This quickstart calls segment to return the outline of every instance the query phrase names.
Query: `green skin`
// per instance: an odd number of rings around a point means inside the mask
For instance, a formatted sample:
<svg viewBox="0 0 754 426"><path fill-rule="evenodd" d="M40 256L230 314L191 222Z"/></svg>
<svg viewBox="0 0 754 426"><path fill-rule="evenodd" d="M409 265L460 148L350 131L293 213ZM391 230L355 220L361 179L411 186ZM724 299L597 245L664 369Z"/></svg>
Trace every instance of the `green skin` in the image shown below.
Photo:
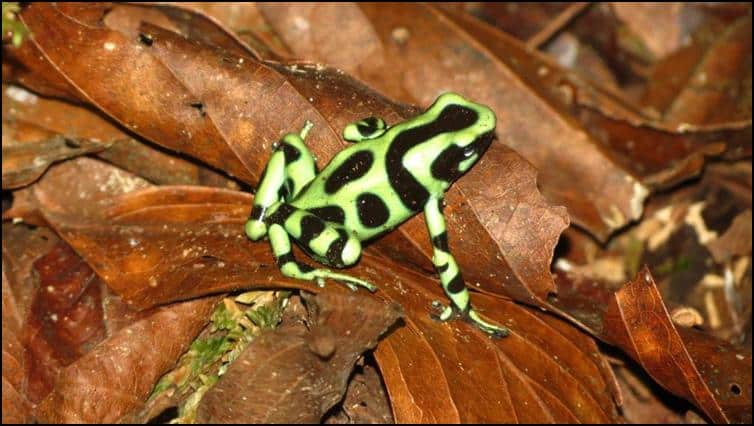
<svg viewBox="0 0 754 426"><path fill-rule="evenodd" d="M322 287L326 278L335 279L355 290L359 285L373 291L377 287L363 280L326 269L313 268L296 260L291 251L291 237L313 258L325 265L342 268L356 264L361 253L361 242L374 239L392 230L419 212L423 210L433 247L433 262L451 304L446 307L434 301L435 318L444 321L458 314L492 337L508 336L508 329L483 320L471 306L469 295L456 262L448 248L445 219L440 208L446 190L480 158L491 142L496 123L495 115L489 108L469 101L454 93L444 93L424 113L388 128L380 118L370 117L348 125L342 132L345 140L357 143L339 152L321 172L317 173L313 157L303 141L313 125L308 121L299 134L289 133L276 144L257 191L251 216L245 227L247 236L255 241L268 236L279 268L285 276L315 281Z"/></svg>

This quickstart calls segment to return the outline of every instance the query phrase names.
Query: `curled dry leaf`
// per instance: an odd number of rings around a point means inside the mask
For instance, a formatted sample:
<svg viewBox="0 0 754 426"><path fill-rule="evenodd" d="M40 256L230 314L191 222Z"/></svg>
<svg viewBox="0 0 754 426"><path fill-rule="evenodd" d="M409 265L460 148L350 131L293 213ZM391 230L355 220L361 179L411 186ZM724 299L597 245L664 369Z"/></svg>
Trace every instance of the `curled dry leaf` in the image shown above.
<svg viewBox="0 0 754 426"><path fill-rule="evenodd" d="M656 381L673 393L690 401L702 410L715 422L746 422L751 420L751 412L745 408L751 406L751 354L716 342L700 333L685 332L683 337L673 324L649 271L645 268L637 274L636 278L615 294L608 307L605 317L603 336L607 341L621 348L640 364Z"/></svg>
<svg viewBox="0 0 754 426"><path fill-rule="evenodd" d="M660 112L663 120L668 126L688 125L723 126L738 122L751 124L751 99L744 95L751 90L751 56L752 24L749 16L742 16L735 21L719 29L713 42L707 45L696 40L653 67L649 88L643 97L643 104Z"/></svg>
<svg viewBox="0 0 754 426"><path fill-rule="evenodd" d="M503 339L493 340L458 320L440 324L430 318L426 311L432 300L442 300L443 296L439 286L430 280L394 266L397 276L381 287L381 291L394 300L400 300L406 313L407 326L396 330L378 346L376 354L391 400L396 421L402 423L455 422L511 422L530 423L553 422L611 422L617 419L613 399L613 379L594 342L585 335L561 320L496 297L474 294L472 300L483 315L510 328L513 334Z"/></svg>
<svg viewBox="0 0 754 426"><path fill-rule="evenodd" d="M323 420L327 423L332 424L343 423L347 421L364 424L385 424L394 423L389 401L378 368L372 363L359 366L357 362L357 366L349 381L345 396L340 404L340 410L329 415Z"/></svg>
<svg viewBox="0 0 754 426"><path fill-rule="evenodd" d="M715 127L694 133L688 134L688 129L681 129L663 122L650 120L635 112L636 108L622 101L619 95L588 83L574 73L565 71L550 59L523 49L519 43L465 15L453 14L451 18L487 47L541 96L553 104L561 115L569 115L577 120L589 136L593 149L605 152L608 158L619 168L620 172L638 178L638 183L652 189L662 186L667 186L696 175L700 172L704 156L719 154L725 150L729 154L734 154L744 147L751 128L751 121ZM633 197L616 200L619 210L611 209L610 214L601 217L608 222L625 223L625 219L638 219L646 192L638 186L634 186ZM622 209L623 203L627 201L633 216L626 216L626 211ZM606 236L595 231L593 227L585 228L602 240ZM615 201L615 194L605 188L607 198ZM552 164L539 167L542 174ZM613 180L621 175L612 174L605 177ZM612 189L621 187L611 184ZM582 184L584 180L574 181Z"/></svg>
<svg viewBox="0 0 754 426"><path fill-rule="evenodd" d="M36 179L51 163L45 159L55 160L64 155L63 159L92 152L98 152L98 156L155 183L166 184L201 184L215 186L233 187L233 183L205 166L200 166L180 157L163 152L133 138L119 129L105 118L85 107L58 99L41 97L16 86L3 86L3 126L10 131L4 133L3 152L4 165L3 170L6 187L13 182L29 183L29 179ZM29 177L21 181L13 176Z"/></svg>
<svg viewBox="0 0 754 426"><path fill-rule="evenodd" d="M82 158L55 167L35 186L33 191L38 208L46 220L126 303L143 309L149 307L240 287L254 281L263 284L273 281L292 283L294 287L311 289L315 285L284 277L274 267L268 244L251 244L243 232L243 225L248 215L252 199L248 194L221 189L192 187L160 187L128 195L129 191L150 186L142 180L96 160ZM113 195L125 193L122 203L114 203Z"/></svg>
<svg viewBox="0 0 754 426"><path fill-rule="evenodd" d="M749 369L750 348L722 343L746 340L751 307L750 250L750 235L741 232L746 210L751 204L751 166L747 163L735 167L718 165L708 168L704 178L697 183L653 199L647 206L647 214L640 225L614 239L605 252L595 250L593 241L571 230L567 233L571 251L555 263L559 293L552 303L573 314L604 340L623 349L663 387L697 405L701 411L710 412L696 393L700 382L708 384L715 402L730 421L746 422L751 403L750 393L745 390L751 376ZM600 269L602 265L610 265L622 277L635 275L643 263L651 265L653 284L632 285L615 293L626 280ZM675 326L665 307L675 312L686 310L704 320L698 328L707 334ZM717 234L733 237L724 244L739 253L715 263L712 248L718 239ZM624 331L617 332L616 313L616 293L628 307L621 311ZM636 336L631 335L631 330L637 330ZM680 370L688 379L678 375Z"/></svg>
<svg viewBox="0 0 754 426"><path fill-rule="evenodd" d="M88 153L101 151L116 140L113 134L125 137L100 119L93 113L80 108L70 108L66 111L53 107L64 102L43 99L21 88L3 85L2 102L3 131L2 150L2 173L3 189L11 189L27 185L39 178L52 163ZM91 122L98 122L98 126L92 126Z"/></svg>
<svg viewBox="0 0 754 426"><path fill-rule="evenodd" d="M228 147L222 143L223 137L220 131L206 116L198 106L203 102L187 90L158 59L143 51L149 48L149 42L101 27L101 21L106 5L61 4L60 8L50 5L34 4L23 10L22 19L35 35L33 42L24 44L17 54L27 67L36 71L35 66L43 68L54 67L49 78L62 78L77 98L87 101L121 123L124 127L153 141L171 141L173 149L204 159L210 164L217 165L233 175L248 179L253 177ZM36 59L35 55L42 56L43 60Z"/></svg>
<svg viewBox="0 0 754 426"><path fill-rule="evenodd" d="M387 304L364 293L324 292L318 296L304 297L310 313L306 328L302 324L286 326L259 336L233 364L222 378L205 396L198 409L198 421L205 423L317 423L334 404L341 400L346 390L347 382L357 358L365 351L374 347L378 339L402 315L398 303Z"/></svg>

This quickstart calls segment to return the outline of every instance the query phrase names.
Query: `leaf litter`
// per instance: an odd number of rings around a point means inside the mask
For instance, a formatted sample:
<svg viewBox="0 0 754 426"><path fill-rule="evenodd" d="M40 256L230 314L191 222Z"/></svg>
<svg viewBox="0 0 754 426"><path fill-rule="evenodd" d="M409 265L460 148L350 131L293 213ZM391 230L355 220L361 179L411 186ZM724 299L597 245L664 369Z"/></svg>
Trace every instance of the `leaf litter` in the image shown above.
<svg viewBox="0 0 754 426"><path fill-rule="evenodd" d="M356 411L332 406L344 397L352 367L374 372L361 356L384 333L373 354L384 383L371 381L371 395L384 384L392 413L376 412L365 418L404 422L615 421L630 419L627 404L653 406L661 417L747 423L751 417L751 23L746 6L677 5L661 10L605 4L585 7L412 5L407 6L247 6L240 15L209 6L62 4L22 6L17 15L34 36L16 47L4 46L4 81L26 87L3 86L3 186L14 199L3 227L4 314L11 313L4 369L4 410L16 419L51 421L145 421L172 405L191 401L185 418L248 420L240 412L265 420L354 421ZM186 375L180 366L164 377L186 379L180 392L173 381L147 402L156 382L190 346L187 359L212 352L206 363L218 368L227 339L195 340L218 306L258 328L233 300L216 305L223 293L269 288L319 292L305 307L319 306L337 320L368 313L328 307L328 298L346 294L335 284L323 290L279 275L266 245L248 242L241 231L253 197L236 189L254 186L267 160L270 143L307 118L316 124L308 140L321 166L343 146L338 133L348 121L379 114L392 124L418 112L411 104L423 105L450 89L492 106L499 118L498 138L478 166L456 184L445 199L451 246L470 285L482 292L471 296L483 314L512 328L513 336L493 342L458 321L439 325L428 318L428 305L444 297L431 273L431 248L420 216L366 249L354 274L380 284L377 294L359 294L357 306L403 306L403 320L389 313L362 343L336 335L353 324L332 324L297 302L299 319L260 335L240 356L251 364L232 364L206 402L186 397L186 388L202 388L213 375ZM691 403L685 408L656 392L644 392L639 400L622 397L617 386L635 393L643 379ZM594 338L619 349L618 381ZM273 372L257 361L284 348L294 349ZM183 331L179 339L154 324L165 317ZM108 162L69 158L95 151ZM51 275L29 273L33 262ZM249 394L273 402L249 404ZM333 34L329 22L349 23ZM68 326L50 318L76 317ZM339 365L326 367L328 353ZM503 32L513 22L522 29ZM139 360L149 350L161 353ZM669 33L640 30L655 27Z"/></svg>

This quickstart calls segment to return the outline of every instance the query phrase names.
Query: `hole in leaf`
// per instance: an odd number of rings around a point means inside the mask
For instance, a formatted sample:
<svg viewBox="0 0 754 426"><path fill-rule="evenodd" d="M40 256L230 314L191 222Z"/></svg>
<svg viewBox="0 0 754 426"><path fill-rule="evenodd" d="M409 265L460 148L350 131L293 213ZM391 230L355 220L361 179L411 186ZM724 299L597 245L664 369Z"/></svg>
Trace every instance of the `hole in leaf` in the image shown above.
<svg viewBox="0 0 754 426"><path fill-rule="evenodd" d="M202 102L195 102L190 104L191 107L197 109L199 112L201 116L206 116L206 111L204 110L204 106Z"/></svg>
<svg viewBox="0 0 754 426"><path fill-rule="evenodd" d="M734 383L730 385L730 392L734 395L738 396L741 395L741 389L739 385Z"/></svg>
<svg viewBox="0 0 754 426"><path fill-rule="evenodd" d="M146 423L150 424L165 424L178 417L178 411L177 407L169 407L164 410L159 414L151 419Z"/></svg>
<svg viewBox="0 0 754 426"><path fill-rule="evenodd" d="M81 147L81 145L76 141L75 140L66 138L64 141L65 146L72 149L77 149Z"/></svg>
<svg viewBox="0 0 754 426"><path fill-rule="evenodd" d="M572 248L572 243L570 239L566 236L562 235L556 245L553 256L553 260L563 257L566 257L570 252Z"/></svg>
<svg viewBox="0 0 754 426"><path fill-rule="evenodd" d="M139 36L139 41L143 44L147 46L152 46L153 42L153 40L152 36L148 34L140 33Z"/></svg>
<svg viewBox="0 0 754 426"><path fill-rule="evenodd" d="M3 191L2 194L2 211L3 213L7 210L12 207L14 198L13 193L9 191Z"/></svg>

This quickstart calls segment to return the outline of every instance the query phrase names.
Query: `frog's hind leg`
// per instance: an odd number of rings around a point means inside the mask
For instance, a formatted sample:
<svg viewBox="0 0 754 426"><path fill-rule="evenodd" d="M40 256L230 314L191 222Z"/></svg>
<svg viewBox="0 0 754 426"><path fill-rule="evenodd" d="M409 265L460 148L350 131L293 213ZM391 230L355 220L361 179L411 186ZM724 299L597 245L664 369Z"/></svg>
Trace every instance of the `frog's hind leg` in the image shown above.
<svg viewBox="0 0 754 426"><path fill-rule="evenodd" d="M324 263L337 267L342 267L352 265L358 260L361 250L361 246L359 240L334 224L329 223L310 213L287 204L281 204L272 208L274 211L268 216L270 242L279 268L284 275L291 277L308 280L315 280L320 286L324 285L324 280L328 278L342 282L354 291L358 285L373 291L377 290L374 285L358 278L324 269L316 269L303 263L296 261L291 250L290 237L294 238L311 253Z"/></svg>
<svg viewBox="0 0 754 426"><path fill-rule="evenodd" d="M314 158L303 141L313 125L308 120L300 132L287 134L278 142L273 145L273 153L266 167L255 196L254 203L250 217L246 225L246 234L253 240L259 240L267 234L267 227L265 221L266 212L272 205L280 201L290 201L315 177L317 172Z"/></svg>
<svg viewBox="0 0 754 426"><path fill-rule="evenodd" d="M454 314L458 314L484 332L494 337L506 337L510 331L506 328L483 320L471 305L469 292L465 284L458 266L454 258L449 251L445 222L444 217L440 209L440 200L432 198L428 202L425 208L425 217L433 247L433 263L439 275L443 289L451 302L450 306L444 307L438 302L433 302L433 307L438 308L440 313L435 317L441 321L448 321Z"/></svg>

